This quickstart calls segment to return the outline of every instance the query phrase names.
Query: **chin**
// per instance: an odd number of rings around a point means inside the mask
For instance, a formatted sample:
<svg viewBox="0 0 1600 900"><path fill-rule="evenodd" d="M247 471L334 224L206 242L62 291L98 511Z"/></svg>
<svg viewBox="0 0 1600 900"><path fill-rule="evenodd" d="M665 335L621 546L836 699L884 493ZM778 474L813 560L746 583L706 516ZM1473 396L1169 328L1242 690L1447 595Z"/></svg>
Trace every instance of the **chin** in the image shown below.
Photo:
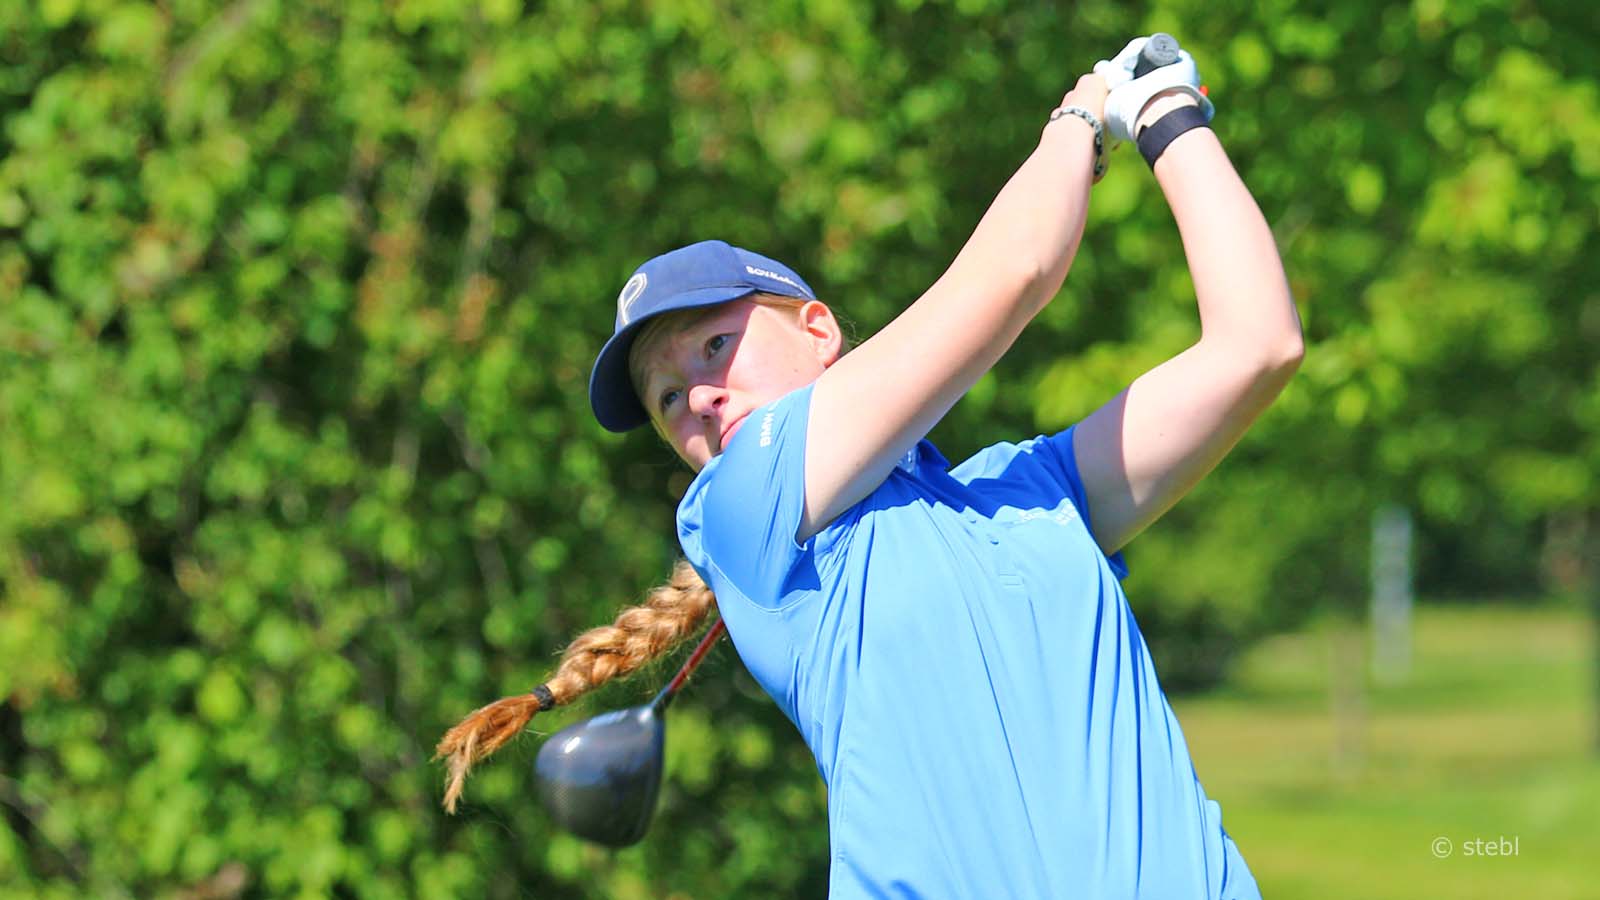
<svg viewBox="0 0 1600 900"><path fill-rule="evenodd" d="M687 449L679 453L680 457L696 472L700 471L708 461L717 454L710 451L709 445L703 445L699 448Z"/></svg>

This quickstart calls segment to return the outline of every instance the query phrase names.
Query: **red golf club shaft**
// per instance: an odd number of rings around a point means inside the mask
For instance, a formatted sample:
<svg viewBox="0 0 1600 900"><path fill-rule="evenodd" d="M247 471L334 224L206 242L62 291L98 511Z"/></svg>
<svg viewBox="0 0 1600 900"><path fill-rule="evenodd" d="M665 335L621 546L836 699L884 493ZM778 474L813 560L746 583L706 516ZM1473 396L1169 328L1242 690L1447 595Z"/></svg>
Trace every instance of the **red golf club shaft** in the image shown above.
<svg viewBox="0 0 1600 900"><path fill-rule="evenodd" d="M652 704L658 708L663 707L680 688L725 630L724 622L719 618L700 641L678 672L656 697Z"/></svg>

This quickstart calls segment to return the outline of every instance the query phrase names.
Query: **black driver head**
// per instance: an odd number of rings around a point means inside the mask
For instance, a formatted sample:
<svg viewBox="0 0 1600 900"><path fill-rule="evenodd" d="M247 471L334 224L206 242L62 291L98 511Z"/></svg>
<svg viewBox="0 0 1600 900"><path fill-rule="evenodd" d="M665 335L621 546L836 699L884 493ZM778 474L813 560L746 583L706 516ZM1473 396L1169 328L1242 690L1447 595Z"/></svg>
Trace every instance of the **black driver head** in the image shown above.
<svg viewBox="0 0 1600 900"><path fill-rule="evenodd" d="M601 715L569 726L547 739L538 754L534 768L540 796L550 814L561 826L586 839L612 847L626 847L639 841L647 830L655 809L664 763L664 720L655 707L647 705Z"/></svg>

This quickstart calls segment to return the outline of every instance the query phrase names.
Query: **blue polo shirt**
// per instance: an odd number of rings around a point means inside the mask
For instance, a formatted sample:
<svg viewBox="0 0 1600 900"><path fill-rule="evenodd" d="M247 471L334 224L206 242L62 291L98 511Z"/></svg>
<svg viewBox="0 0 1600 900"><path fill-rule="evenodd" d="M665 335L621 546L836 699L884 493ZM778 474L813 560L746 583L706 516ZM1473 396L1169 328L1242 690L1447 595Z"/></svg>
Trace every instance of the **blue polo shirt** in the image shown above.
<svg viewBox="0 0 1600 900"><path fill-rule="evenodd" d="M989 447L953 469L929 441L919 443L876 490L807 541L795 542L804 502L804 462L811 389L808 385L753 413L724 451L704 466L678 507L678 529L683 552L717 594L719 609L744 663L801 732L828 787L831 898L1110 898L1258 898L1260 892L1195 774L1182 732L1164 696L1119 581L1127 573L1120 554L1107 558L1094 542L1070 432Z"/></svg>

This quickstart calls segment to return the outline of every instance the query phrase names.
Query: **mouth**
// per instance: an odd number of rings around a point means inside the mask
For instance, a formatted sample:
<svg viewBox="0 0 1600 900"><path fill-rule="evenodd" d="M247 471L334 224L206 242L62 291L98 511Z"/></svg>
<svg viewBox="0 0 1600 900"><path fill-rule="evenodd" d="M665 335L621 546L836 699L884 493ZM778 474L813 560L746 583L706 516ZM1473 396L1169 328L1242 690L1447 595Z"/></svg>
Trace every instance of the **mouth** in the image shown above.
<svg viewBox="0 0 1600 900"><path fill-rule="evenodd" d="M744 414L739 416L731 421L723 430L719 438L719 451L727 448L729 442L742 425L743 422L748 414Z"/></svg>

